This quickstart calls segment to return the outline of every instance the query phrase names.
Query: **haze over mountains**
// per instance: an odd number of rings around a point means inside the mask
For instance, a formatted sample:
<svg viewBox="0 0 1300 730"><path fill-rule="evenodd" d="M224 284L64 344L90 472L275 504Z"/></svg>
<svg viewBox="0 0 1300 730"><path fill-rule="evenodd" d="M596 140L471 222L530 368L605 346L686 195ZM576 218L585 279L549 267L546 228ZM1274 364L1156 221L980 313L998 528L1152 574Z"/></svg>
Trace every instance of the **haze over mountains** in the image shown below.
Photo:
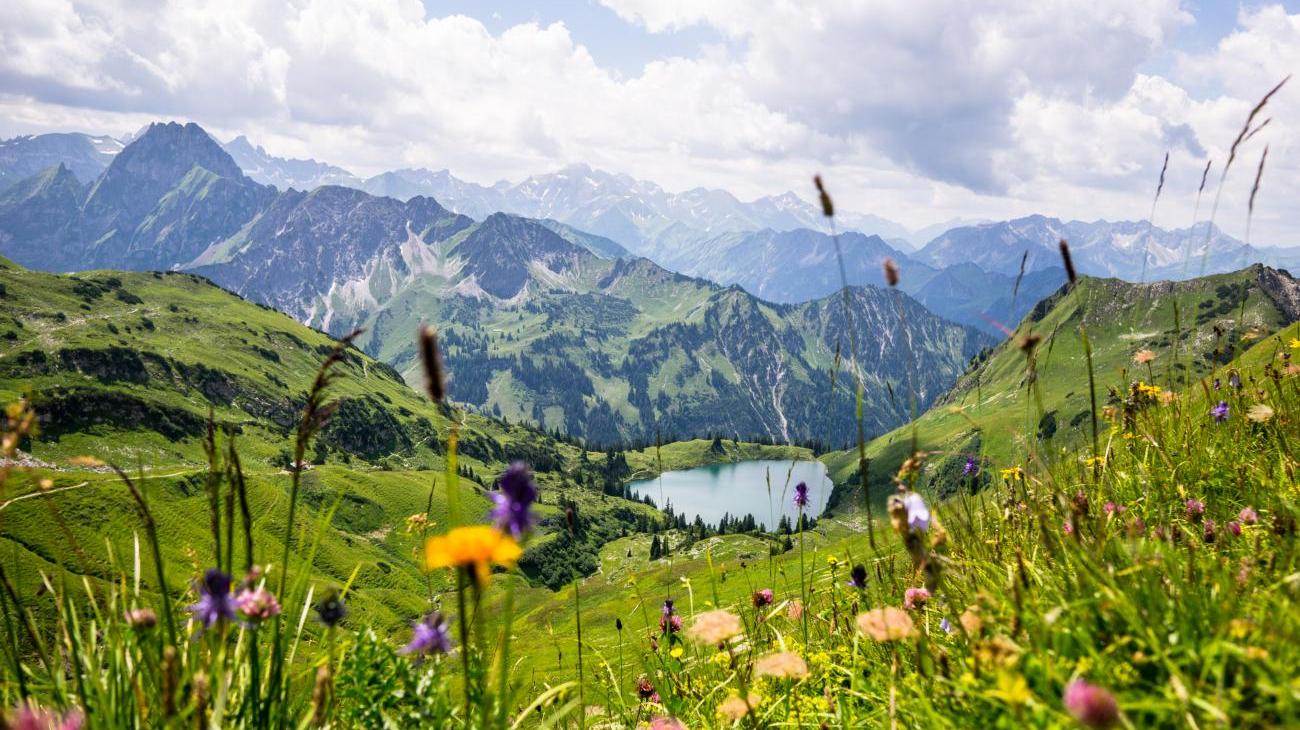
<svg viewBox="0 0 1300 730"><path fill-rule="evenodd" d="M814 406L830 387L832 369L848 361L850 338L839 297L840 265L819 211L792 193L745 203L724 192L699 189L673 195L650 183L577 165L511 185L479 186L442 173L402 170L363 180L321 162L275 158L241 136L223 147L196 125L154 124L122 148L82 135L47 135L4 142L0 181L0 253L27 267L60 271L94 268L196 271L229 289L336 335L364 326L366 351L405 371L415 363L412 334L419 323L432 322L444 330L455 398L491 412L602 440L633 436L721 434L779 439L819 439L852 412L849 378L839 376L832 406ZM850 230L840 235L861 364L871 384L866 425L877 432L906 421L909 361L920 407L925 407L959 376L972 358L1064 282L1054 245L1062 237L1071 241L1082 272L1138 279L1146 250L1146 278L1177 273L1190 253L1189 275L1196 275L1207 227L1170 232L1141 223L1071 222L1035 217L949 229L912 254L878 235ZM1251 248L1211 230L1209 270L1236 269L1253 259L1286 266L1296 251ZM879 288L886 257L902 268L901 298Z"/></svg>

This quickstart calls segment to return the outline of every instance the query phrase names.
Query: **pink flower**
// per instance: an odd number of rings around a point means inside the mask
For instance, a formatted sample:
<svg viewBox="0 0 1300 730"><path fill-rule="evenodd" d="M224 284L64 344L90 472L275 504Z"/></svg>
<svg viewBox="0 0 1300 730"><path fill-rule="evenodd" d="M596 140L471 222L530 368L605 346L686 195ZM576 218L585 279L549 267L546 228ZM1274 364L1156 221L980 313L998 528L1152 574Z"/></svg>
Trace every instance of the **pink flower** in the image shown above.
<svg viewBox="0 0 1300 730"><path fill-rule="evenodd" d="M1242 524L1256 524L1258 521L1258 514L1252 507L1245 507L1239 512L1238 519Z"/></svg>
<svg viewBox="0 0 1300 730"><path fill-rule="evenodd" d="M1107 501L1104 506L1104 510L1108 515L1123 514L1127 508L1123 505L1118 505L1112 501Z"/></svg>
<svg viewBox="0 0 1300 730"><path fill-rule="evenodd" d="M240 613L251 623L259 623L278 615L281 611L281 607L273 594L262 586L255 589L245 589L236 596L235 604Z"/></svg>
<svg viewBox="0 0 1300 730"><path fill-rule="evenodd" d="M762 608L772 604L774 600L774 592L770 589L761 589L753 594L752 601L755 608Z"/></svg>
<svg viewBox="0 0 1300 730"><path fill-rule="evenodd" d="M39 707L35 705L23 703L16 708L7 727L13 730L80 730L84 724L84 716L80 709L73 709L65 715L60 715L55 711Z"/></svg>
<svg viewBox="0 0 1300 730"><path fill-rule="evenodd" d="M1072 535L1074 532L1074 527L1069 521L1065 521L1063 525L1063 532L1067 535Z"/></svg>
<svg viewBox="0 0 1300 730"><path fill-rule="evenodd" d="M1188 520L1197 521L1203 516L1205 509L1205 505L1201 500L1190 498L1186 500L1185 507L1186 516Z"/></svg>
<svg viewBox="0 0 1300 730"><path fill-rule="evenodd" d="M1107 689L1091 684L1080 678L1072 681L1066 686L1063 696L1063 702L1068 712L1079 722L1087 728L1111 728L1119 722L1119 709L1116 699Z"/></svg>
<svg viewBox="0 0 1300 730"><path fill-rule="evenodd" d="M687 730L686 726L678 720L674 718L661 716L651 720L650 725L650 730Z"/></svg>
<svg viewBox="0 0 1300 730"><path fill-rule="evenodd" d="M1242 533L1242 528L1239 522L1234 520L1229 522L1227 525L1229 532L1235 537L1240 537Z"/></svg>
<svg viewBox="0 0 1300 730"><path fill-rule="evenodd" d="M917 588L908 588L905 592L904 603L904 607L910 610L917 610L923 608L930 597L929 591L922 586Z"/></svg>

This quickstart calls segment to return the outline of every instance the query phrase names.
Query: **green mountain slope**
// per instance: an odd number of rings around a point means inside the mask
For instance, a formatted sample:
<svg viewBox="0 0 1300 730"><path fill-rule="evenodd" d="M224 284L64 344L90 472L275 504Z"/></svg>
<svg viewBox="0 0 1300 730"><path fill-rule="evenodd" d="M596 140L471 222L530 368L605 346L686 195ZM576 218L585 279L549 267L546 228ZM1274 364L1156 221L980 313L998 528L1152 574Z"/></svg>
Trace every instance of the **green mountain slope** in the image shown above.
<svg viewBox="0 0 1300 730"><path fill-rule="evenodd" d="M909 453L914 432L919 450L927 455L922 475L936 494L946 495L969 483L961 474L967 458L996 465L1023 463L1032 449L1059 448L1091 441L1088 371L1079 325L1084 324L1091 345L1099 411L1126 395L1110 393L1116 383L1144 382L1180 392L1249 347L1255 340L1300 319L1300 283L1286 273L1258 265L1241 271L1180 282L1160 282L1142 285L1085 276L1073 290L1064 290L1040 303L1018 326L1013 336L997 348L916 421L869 442L871 492L879 501L889 492L892 477ZM857 483L855 449L826 456L838 484ZM1034 350L1036 378L1028 377L1027 356L1021 346L1030 333L1041 338ZM843 506L862 502L855 490L845 489L839 499ZM1110 424L1103 419L1099 425L1102 449L1111 437ZM1134 362L1135 355L1144 349L1155 355L1149 365Z"/></svg>

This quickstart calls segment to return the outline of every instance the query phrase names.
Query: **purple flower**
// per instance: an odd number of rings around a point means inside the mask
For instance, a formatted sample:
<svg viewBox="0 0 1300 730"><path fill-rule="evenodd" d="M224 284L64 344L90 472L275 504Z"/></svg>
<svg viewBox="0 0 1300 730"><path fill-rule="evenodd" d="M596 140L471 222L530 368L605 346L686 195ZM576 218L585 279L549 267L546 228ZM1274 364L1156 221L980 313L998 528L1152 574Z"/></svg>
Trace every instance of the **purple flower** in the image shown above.
<svg viewBox="0 0 1300 730"><path fill-rule="evenodd" d="M904 599L904 608L911 610L918 610L924 607L930 598L930 592L924 587L906 588Z"/></svg>
<svg viewBox="0 0 1300 730"><path fill-rule="evenodd" d="M498 528L511 534L517 538L530 529L533 523L533 518L530 512L531 505L538 499L538 490L530 475L527 466L520 462L515 462L505 472L498 481L499 492L494 495L495 506L491 512L491 516Z"/></svg>
<svg viewBox="0 0 1300 730"><path fill-rule="evenodd" d="M61 715L54 711L39 707L33 704L22 703L18 705L10 721L4 726L16 730L80 730L84 724L84 716L80 709L74 708L65 715Z"/></svg>
<svg viewBox="0 0 1300 730"><path fill-rule="evenodd" d="M672 599L665 600L661 611L660 626L661 632L665 634L674 633L680 631L682 624L682 620L675 610Z"/></svg>
<svg viewBox="0 0 1300 730"><path fill-rule="evenodd" d="M246 588L237 595L235 602L237 608L251 624L260 623L280 614L281 608L275 596L269 591L263 587L252 589Z"/></svg>
<svg viewBox="0 0 1300 730"><path fill-rule="evenodd" d="M1110 728L1119 722L1119 707L1113 695L1105 689L1091 684L1082 679L1075 679L1066 686L1063 696L1063 703L1068 712L1081 724L1089 728Z"/></svg>
<svg viewBox="0 0 1300 730"><path fill-rule="evenodd" d="M945 633L951 634L956 633L950 622L945 616L940 623L940 627Z"/></svg>
<svg viewBox="0 0 1300 730"><path fill-rule="evenodd" d="M148 608L138 608L130 610L125 613L125 620L133 629L144 630L155 628L158 619L155 611Z"/></svg>
<svg viewBox="0 0 1300 730"><path fill-rule="evenodd" d="M1258 514L1252 507L1245 507L1239 512L1238 519L1242 524L1256 524L1258 521Z"/></svg>
<svg viewBox="0 0 1300 730"><path fill-rule="evenodd" d="M774 592L770 589L761 589L753 594L752 601L755 608L762 608L772 604L774 600Z"/></svg>
<svg viewBox="0 0 1300 730"><path fill-rule="evenodd" d="M1226 401L1221 401L1211 409L1210 413L1216 422L1222 422L1227 419L1229 412L1229 407Z"/></svg>
<svg viewBox="0 0 1300 730"><path fill-rule="evenodd" d="M235 608L231 595L231 577L225 573L216 568L207 570L203 579L197 585L200 600L188 608L205 628L209 628L221 621L235 620Z"/></svg>
<svg viewBox="0 0 1300 730"><path fill-rule="evenodd" d="M867 585L867 569L861 564L856 564L851 570L848 585L859 590L864 590Z"/></svg>
<svg viewBox="0 0 1300 730"><path fill-rule="evenodd" d="M1221 388L1221 379L1216 377L1213 382L1213 389L1217 391Z"/></svg>
<svg viewBox="0 0 1300 730"><path fill-rule="evenodd" d="M963 476L976 476L979 472L979 465L975 458L971 457L968 457L963 468Z"/></svg>
<svg viewBox="0 0 1300 730"><path fill-rule="evenodd" d="M318 621L327 627L334 627L347 615L347 609L342 597L337 590L330 590L315 606Z"/></svg>
<svg viewBox="0 0 1300 730"><path fill-rule="evenodd" d="M794 504L802 509L807 506L809 500L808 497L808 487L806 483L800 482L795 487Z"/></svg>
<svg viewBox="0 0 1300 730"><path fill-rule="evenodd" d="M1203 538L1206 543L1210 543L1214 542L1216 537L1214 520L1208 518L1204 520L1203 531Z"/></svg>
<svg viewBox="0 0 1300 730"><path fill-rule="evenodd" d="M1234 372L1229 375L1229 385L1234 389L1239 391L1242 387L1242 383L1239 374Z"/></svg>
<svg viewBox="0 0 1300 730"><path fill-rule="evenodd" d="M914 492L910 492L904 497L903 502L907 510L908 525L911 529L923 532L927 530L930 524L931 516L928 508L922 496Z"/></svg>
<svg viewBox="0 0 1300 730"><path fill-rule="evenodd" d="M1200 499L1188 498L1185 504L1185 513L1188 520L1199 521L1205 511L1205 505Z"/></svg>
<svg viewBox="0 0 1300 730"><path fill-rule="evenodd" d="M429 655L450 653L451 648L451 640L447 622L440 612L435 612L427 615L421 620L413 624L413 635L411 641L397 653L404 654Z"/></svg>
<svg viewBox="0 0 1300 730"><path fill-rule="evenodd" d="M1227 525L1229 532L1235 537L1240 537L1242 533L1242 529L1241 524L1235 520L1229 522Z"/></svg>

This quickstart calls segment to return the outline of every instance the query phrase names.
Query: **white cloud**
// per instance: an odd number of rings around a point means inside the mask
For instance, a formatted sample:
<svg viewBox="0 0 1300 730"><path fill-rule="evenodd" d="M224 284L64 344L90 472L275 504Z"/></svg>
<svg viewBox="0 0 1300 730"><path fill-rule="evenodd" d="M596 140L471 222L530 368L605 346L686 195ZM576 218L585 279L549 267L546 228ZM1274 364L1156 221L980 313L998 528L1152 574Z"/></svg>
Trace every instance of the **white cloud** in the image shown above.
<svg viewBox="0 0 1300 730"><path fill-rule="evenodd" d="M1164 76L1145 70L1190 18L1176 0L1047 0L957 4L935 0L846 0L806 6L793 0L602 0L622 17L655 33L707 23L730 41L687 58L661 58L630 77L602 66L563 24L522 24L493 35L479 20L461 16L428 18L419 0L295 0L291 2L164 0L11 0L0 5L0 134L55 128L126 132L158 117L196 120L224 138L243 132L278 155L321 158L365 174L400 166L446 167L475 181L520 177L577 161L658 181L669 187L722 186L747 196L806 189L811 171L825 172L845 207L880 213L918 226L955 215L993 217L1035 212L1082 217L1142 217L1165 150L1172 148L1169 219L1191 215L1183 194L1198 180L1202 153L1220 156L1254 99L1288 70L1300 67L1300 17L1271 6L1242 14L1238 28L1208 53L1180 56ZM1300 93L1279 96L1267 141L1273 144L1256 230L1279 241L1300 219L1284 202L1300 189L1293 140ZM1233 187L1225 195L1224 210L1245 205Z"/></svg>

